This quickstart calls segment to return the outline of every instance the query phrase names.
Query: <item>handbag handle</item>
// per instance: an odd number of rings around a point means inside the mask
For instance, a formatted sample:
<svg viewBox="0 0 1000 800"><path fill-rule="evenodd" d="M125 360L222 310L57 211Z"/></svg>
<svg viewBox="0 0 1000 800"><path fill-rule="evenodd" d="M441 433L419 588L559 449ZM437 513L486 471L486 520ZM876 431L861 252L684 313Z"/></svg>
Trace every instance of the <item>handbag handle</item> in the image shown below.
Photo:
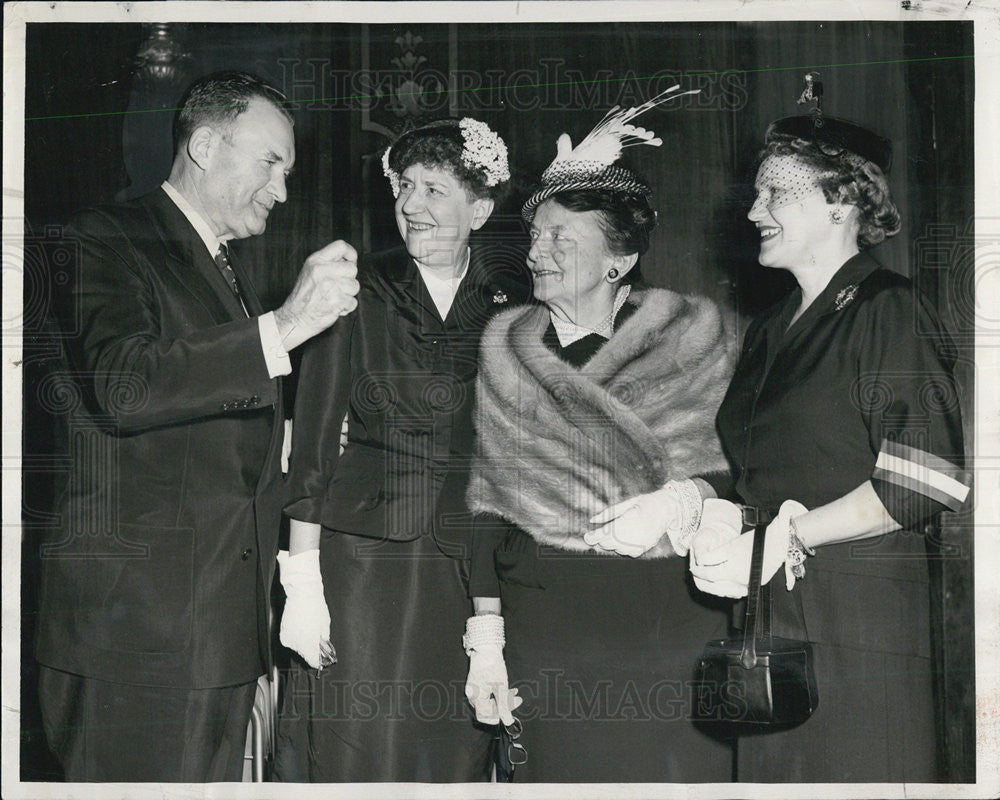
<svg viewBox="0 0 1000 800"><path fill-rule="evenodd" d="M771 635L770 615L771 616L769 586L761 586L766 527L763 523L755 526L753 534L754 538L751 559L744 633L744 639L740 662L744 668L751 669L757 665L756 647L757 639L762 636L769 639ZM758 630L763 617L763 630Z"/></svg>

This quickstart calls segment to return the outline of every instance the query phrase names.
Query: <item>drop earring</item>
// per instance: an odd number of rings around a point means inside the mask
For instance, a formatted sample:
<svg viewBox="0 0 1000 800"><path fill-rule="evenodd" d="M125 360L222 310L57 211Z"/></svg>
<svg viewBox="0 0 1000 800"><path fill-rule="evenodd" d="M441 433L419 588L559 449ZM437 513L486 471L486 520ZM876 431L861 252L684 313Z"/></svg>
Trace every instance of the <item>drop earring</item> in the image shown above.
<svg viewBox="0 0 1000 800"><path fill-rule="evenodd" d="M619 272L617 268L610 268L607 274L607 279L609 283L614 281L619 277Z"/></svg>

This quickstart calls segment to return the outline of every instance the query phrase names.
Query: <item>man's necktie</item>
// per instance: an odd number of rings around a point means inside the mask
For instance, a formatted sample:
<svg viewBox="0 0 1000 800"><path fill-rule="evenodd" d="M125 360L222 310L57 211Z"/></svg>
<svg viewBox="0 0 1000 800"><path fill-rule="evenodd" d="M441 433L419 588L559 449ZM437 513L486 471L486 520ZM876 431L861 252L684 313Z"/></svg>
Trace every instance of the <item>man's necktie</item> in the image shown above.
<svg viewBox="0 0 1000 800"><path fill-rule="evenodd" d="M225 244L220 244L219 249L215 256L214 260L236 296L240 298L240 292L235 274L228 257L228 250Z"/></svg>

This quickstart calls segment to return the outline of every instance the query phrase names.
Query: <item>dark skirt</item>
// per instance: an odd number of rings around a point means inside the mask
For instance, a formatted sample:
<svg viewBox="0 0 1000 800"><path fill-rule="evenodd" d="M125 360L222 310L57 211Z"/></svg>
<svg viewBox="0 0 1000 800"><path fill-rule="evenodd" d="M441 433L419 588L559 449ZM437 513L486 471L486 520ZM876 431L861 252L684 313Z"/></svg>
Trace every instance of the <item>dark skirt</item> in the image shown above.
<svg viewBox="0 0 1000 800"><path fill-rule="evenodd" d="M488 780L492 731L477 724L463 692L468 666L461 639L472 606L467 596L467 563L442 554L431 536L408 542L383 541L325 531L321 543L321 569L332 622L332 638L339 662L317 674L296 660L286 686L280 719L276 768L277 780L300 782L463 782Z"/></svg>
<svg viewBox="0 0 1000 800"><path fill-rule="evenodd" d="M925 559L910 559L910 581L878 575L878 561L857 557L854 564L831 565L821 552L807 564L806 577L787 593L782 572L772 581L773 619L776 634L812 641L819 704L811 717L801 726L785 731L739 736L737 779L741 782L933 782L941 779L935 736L934 679L930 648L929 599Z"/></svg>
<svg viewBox="0 0 1000 800"><path fill-rule="evenodd" d="M732 779L732 748L719 731L698 729L690 720L692 679L697 658L707 640L726 635L726 605L711 598L698 599L688 579L686 559L637 559L541 549L521 532L522 546L496 551L507 634L506 659L511 683L526 701L516 713L525 727L520 739L528 753L528 763L517 769L516 782L725 782Z"/></svg>

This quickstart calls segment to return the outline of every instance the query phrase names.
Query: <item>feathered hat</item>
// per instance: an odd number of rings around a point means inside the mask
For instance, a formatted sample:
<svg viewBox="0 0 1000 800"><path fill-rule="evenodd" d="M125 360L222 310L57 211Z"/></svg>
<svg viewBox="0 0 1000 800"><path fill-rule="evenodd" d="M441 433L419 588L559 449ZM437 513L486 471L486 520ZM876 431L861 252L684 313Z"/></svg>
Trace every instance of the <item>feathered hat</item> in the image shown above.
<svg viewBox="0 0 1000 800"><path fill-rule="evenodd" d="M568 134L562 133L557 140L557 155L542 174L540 187L522 206L522 215L527 222L532 222L537 206L551 196L561 192L582 189L600 189L629 194L642 194L650 197L651 189L628 169L614 165L625 147L640 145L661 146L663 141L652 131L630 124L631 120L657 106L685 95L700 93L697 89L679 93L680 85L674 85L641 105L622 110L619 106L613 107L590 133L574 148Z"/></svg>

